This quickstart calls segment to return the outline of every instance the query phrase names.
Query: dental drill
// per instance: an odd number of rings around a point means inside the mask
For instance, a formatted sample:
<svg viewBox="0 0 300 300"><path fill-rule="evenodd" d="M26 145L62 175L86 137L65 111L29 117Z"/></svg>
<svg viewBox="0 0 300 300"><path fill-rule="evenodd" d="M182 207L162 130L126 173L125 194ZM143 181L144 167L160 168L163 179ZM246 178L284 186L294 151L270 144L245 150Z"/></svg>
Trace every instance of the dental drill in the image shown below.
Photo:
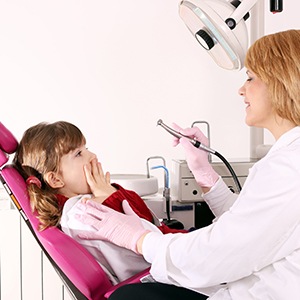
<svg viewBox="0 0 300 300"><path fill-rule="evenodd" d="M165 124L163 122L160 118L157 122L157 126L158 125L162 127L171 134L179 139L183 137L187 138L196 148L200 148L210 153L215 154L216 152L216 151L204 145L195 139L192 139L191 137L184 135L168 126Z"/></svg>
<svg viewBox="0 0 300 300"><path fill-rule="evenodd" d="M202 143L197 140L190 137L182 134L163 123L163 122L160 118L157 122L157 125L162 127L163 128L172 135L178 138L179 139L183 137L188 139L196 148L199 148L205 151L215 155L220 158L227 168L231 174L238 190L240 192L242 188L240 183L233 169L229 163L221 154L207 146L202 144Z"/></svg>

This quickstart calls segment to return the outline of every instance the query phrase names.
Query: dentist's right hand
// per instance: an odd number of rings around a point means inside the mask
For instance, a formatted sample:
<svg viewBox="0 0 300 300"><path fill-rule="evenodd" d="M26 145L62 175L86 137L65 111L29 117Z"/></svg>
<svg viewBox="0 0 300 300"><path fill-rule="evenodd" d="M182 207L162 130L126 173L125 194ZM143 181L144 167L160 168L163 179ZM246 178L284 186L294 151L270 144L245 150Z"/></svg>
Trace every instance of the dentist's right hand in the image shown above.
<svg viewBox="0 0 300 300"><path fill-rule="evenodd" d="M80 239L96 239L108 241L121 247L123 247L133 251L138 254L142 253L141 247L143 239L149 231L144 228L140 219L131 208L126 200L122 202L124 213L120 213L110 208L92 201L87 201L81 204L80 208L86 212L82 215L78 215L78 219L85 224L92 226L98 231L95 232L85 232L78 235Z"/></svg>
<svg viewBox="0 0 300 300"><path fill-rule="evenodd" d="M212 186L219 180L219 176L214 170L208 160L208 152L204 150L194 147L188 139L183 137L179 139L174 138L173 145L176 146L179 144L184 148L186 156L186 160L189 167L195 178L196 182L200 185L204 192L209 191ZM195 127L183 129L177 125L178 124L173 123L173 128L182 134L194 138L207 147L209 143L207 137L201 132L199 128Z"/></svg>

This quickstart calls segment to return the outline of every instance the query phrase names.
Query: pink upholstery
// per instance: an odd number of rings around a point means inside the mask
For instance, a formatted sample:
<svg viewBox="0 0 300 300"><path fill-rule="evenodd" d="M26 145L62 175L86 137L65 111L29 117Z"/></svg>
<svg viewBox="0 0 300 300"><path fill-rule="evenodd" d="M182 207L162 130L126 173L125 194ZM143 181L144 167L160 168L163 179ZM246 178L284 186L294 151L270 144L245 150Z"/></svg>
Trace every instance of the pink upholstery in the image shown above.
<svg viewBox="0 0 300 300"><path fill-rule="evenodd" d="M0 149L9 154L13 153L16 149L18 144L17 140L7 128L0 122Z"/></svg>
<svg viewBox="0 0 300 300"><path fill-rule="evenodd" d="M107 291L105 295L105 298L107 298L112 294L115 289L119 287L127 284L136 283L140 282L140 279L149 274L149 272L150 268L147 269L139 273L124 281L115 286L114 286Z"/></svg>
<svg viewBox="0 0 300 300"><path fill-rule="evenodd" d="M11 165L5 165L0 171L1 178L2 182L10 192L10 196L12 200L29 227L32 231L45 253L49 258L55 268L61 276L64 282L71 292L75 299L104 300L118 286L112 286L105 273L101 267L94 258L84 247L55 227L51 227L43 231L38 230L39 221L31 209L25 181L16 169ZM11 133L0 123L0 167L6 163L8 158L7 153L11 154L16 150L18 143ZM148 269L122 284L122 285L131 282L138 282L140 277L148 273Z"/></svg>
<svg viewBox="0 0 300 300"><path fill-rule="evenodd" d="M42 231L38 231L39 222L35 215L31 212L25 181L17 171L12 166L8 165L3 168L1 172L2 177L5 181L14 196L13 200L25 219L28 218L31 225L38 239L44 248L53 260L66 276L87 299L99 300L104 299L104 294L112 285L103 270L91 254L83 247L73 239L65 234L56 227L52 227Z"/></svg>
<svg viewBox="0 0 300 300"><path fill-rule="evenodd" d="M9 130L7 130L5 126L0 122L0 166L4 165L8 160L8 154L10 154L14 152L16 150L18 143L16 139L11 133Z"/></svg>
<svg viewBox="0 0 300 300"><path fill-rule="evenodd" d="M8 160L8 155L4 152L1 150L0 151L0 166L4 165Z"/></svg>

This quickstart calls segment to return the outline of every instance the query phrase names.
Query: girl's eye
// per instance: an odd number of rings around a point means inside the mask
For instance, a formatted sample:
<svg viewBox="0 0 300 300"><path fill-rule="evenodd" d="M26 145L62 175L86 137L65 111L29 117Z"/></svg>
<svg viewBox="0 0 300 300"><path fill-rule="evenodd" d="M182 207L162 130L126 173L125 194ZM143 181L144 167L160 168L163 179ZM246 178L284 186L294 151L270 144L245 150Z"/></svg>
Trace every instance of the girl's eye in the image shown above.
<svg viewBox="0 0 300 300"><path fill-rule="evenodd" d="M247 82L253 81L251 80L253 79L249 77L247 80Z"/></svg>
<svg viewBox="0 0 300 300"><path fill-rule="evenodd" d="M79 151L76 153L76 157L77 157L81 156L82 152L83 151Z"/></svg>

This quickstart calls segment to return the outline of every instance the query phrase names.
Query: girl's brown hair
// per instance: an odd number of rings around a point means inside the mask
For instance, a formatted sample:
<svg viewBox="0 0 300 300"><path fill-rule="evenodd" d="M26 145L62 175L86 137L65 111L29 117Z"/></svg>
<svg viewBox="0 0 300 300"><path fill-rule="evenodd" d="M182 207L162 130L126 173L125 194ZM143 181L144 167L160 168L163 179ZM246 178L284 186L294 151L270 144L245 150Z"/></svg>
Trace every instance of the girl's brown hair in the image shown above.
<svg viewBox="0 0 300 300"><path fill-rule="evenodd" d="M57 173L59 170L59 166L62 156L82 145L86 142L82 132L73 124L63 121L52 123L40 123L26 130L18 146L13 162L15 166L26 180L30 176L35 176L41 181L41 187L35 184L29 184L27 188L30 198L32 210L37 212L40 223L40 229L42 230L50 226L58 226L62 212L62 208L59 204L56 194L57 190L53 189L44 179L45 174L49 172L53 172Z"/></svg>
<svg viewBox="0 0 300 300"><path fill-rule="evenodd" d="M300 30L288 30L265 36L256 41L250 48L247 53L245 61L245 66L256 74L263 82L267 84L274 110L279 116L292 122L297 125L300 125L300 91L299 87L300 73Z"/></svg>

